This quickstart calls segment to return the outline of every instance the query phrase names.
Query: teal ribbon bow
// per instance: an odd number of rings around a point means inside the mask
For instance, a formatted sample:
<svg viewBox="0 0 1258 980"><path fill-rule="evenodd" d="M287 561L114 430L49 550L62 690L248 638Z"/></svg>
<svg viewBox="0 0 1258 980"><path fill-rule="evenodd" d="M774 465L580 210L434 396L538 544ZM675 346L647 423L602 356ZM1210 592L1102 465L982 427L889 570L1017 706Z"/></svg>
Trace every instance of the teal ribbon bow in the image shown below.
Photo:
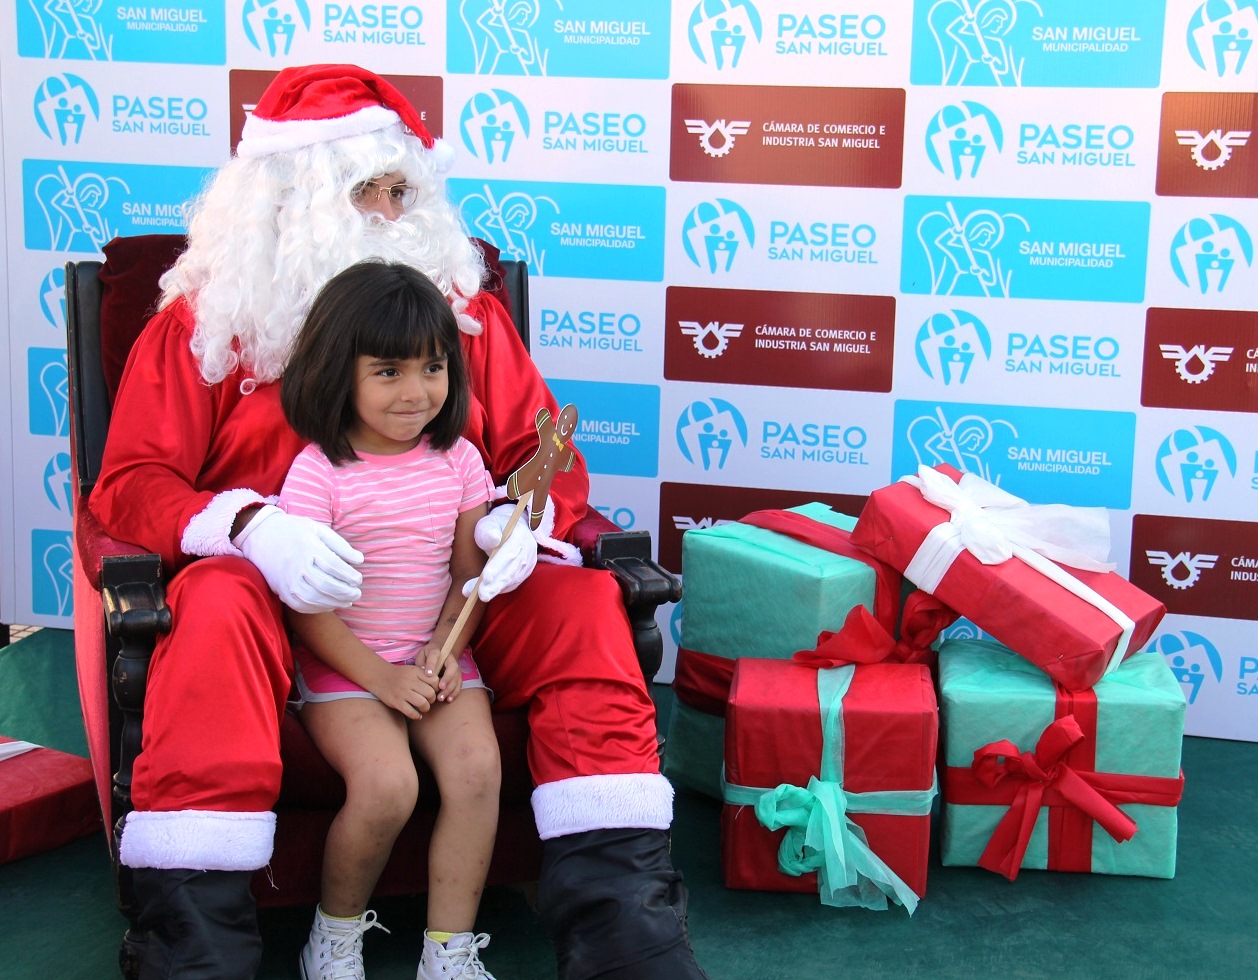
<svg viewBox="0 0 1258 980"><path fill-rule="evenodd" d="M934 781L929 789L853 793L843 790L844 733L841 703L850 686L855 666L818 670L818 689L822 726L822 754L819 776L811 776L807 788L784 783L771 790L723 783L725 802L735 805L753 806L758 821L770 831L785 830L777 855L782 873L797 876L816 871L821 903L831 906L886 910L889 899L914 913L919 899L909 886L869 848L864 831L848 816L852 813L874 813L911 816L929 814L938 786Z"/></svg>

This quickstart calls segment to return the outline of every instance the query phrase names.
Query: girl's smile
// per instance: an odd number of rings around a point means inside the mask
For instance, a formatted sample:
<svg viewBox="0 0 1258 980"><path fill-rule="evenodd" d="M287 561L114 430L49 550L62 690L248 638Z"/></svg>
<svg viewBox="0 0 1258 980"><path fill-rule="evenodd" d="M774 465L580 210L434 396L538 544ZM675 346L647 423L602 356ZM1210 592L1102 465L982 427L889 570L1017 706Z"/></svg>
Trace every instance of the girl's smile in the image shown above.
<svg viewBox="0 0 1258 980"><path fill-rule="evenodd" d="M354 370L354 401L355 421L347 433L351 445L355 451L381 455L392 455L408 451L417 445L424 429L439 413L448 395L447 359L444 355L409 359L385 359L360 354L356 359Z"/></svg>

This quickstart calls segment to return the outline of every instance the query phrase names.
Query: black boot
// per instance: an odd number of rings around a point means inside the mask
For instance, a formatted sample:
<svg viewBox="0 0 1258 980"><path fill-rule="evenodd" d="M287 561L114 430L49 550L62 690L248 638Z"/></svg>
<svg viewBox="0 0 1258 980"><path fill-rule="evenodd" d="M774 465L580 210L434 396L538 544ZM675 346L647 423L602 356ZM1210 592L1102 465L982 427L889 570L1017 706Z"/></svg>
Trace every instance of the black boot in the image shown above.
<svg viewBox="0 0 1258 980"><path fill-rule="evenodd" d="M539 913L557 953L560 980L682 980L706 978L690 948L686 922L687 891L670 858L668 832L656 830L617 829L591 831L545 840L538 890Z"/></svg>
<svg viewBox="0 0 1258 980"><path fill-rule="evenodd" d="M252 871L202 871L183 869L135 869L131 869L139 911L138 928L147 934L139 980L253 980L261 960L262 946L256 923L256 904L250 889Z"/></svg>

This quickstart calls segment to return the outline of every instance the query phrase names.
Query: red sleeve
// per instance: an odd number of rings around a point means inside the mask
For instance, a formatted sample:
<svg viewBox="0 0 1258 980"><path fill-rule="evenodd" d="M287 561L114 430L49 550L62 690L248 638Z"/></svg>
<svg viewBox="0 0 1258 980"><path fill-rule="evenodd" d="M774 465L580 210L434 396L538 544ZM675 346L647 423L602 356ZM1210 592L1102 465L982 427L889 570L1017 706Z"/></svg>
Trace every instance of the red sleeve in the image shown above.
<svg viewBox="0 0 1258 980"><path fill-rule="evenodd" d="M156 315L145 328L132 350L113 411L100 476L90 499L90 509L110 535L158 554L169 574L190 560L181 550L181 536L190 519L204 508L215 494L209 490L197 491L197 479L207 457L226 384L209 386L200 378L199 367L189 347L191 334L187 308L181 300Z"/></svg>
<svg viewBox="0 0 1258 980"><path fill-rule="evenodd" d="M473 299L467 312L484 325L479 336L463 335L473 397L472 415L466 435L484 457L496 486L504 485L508 476L534 454L540 443L535 421L538 409L545 407L556 417L560 409L503 308L495 298L483 292ZM589 482L585 461L578 450L572 471L556 473L549 497L555 505L555 539L568 541L573 525L587 514Z"/></svg>

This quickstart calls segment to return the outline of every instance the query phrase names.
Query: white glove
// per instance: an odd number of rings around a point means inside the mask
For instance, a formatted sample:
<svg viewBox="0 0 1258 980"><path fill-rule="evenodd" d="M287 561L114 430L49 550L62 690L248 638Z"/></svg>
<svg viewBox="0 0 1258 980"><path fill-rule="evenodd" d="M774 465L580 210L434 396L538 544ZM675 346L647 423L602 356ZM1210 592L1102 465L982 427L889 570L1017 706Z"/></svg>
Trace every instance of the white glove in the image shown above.
<svg viewBox="0 0 1258 980"><path fill-rule="evenodd" d="M488 601L501 593L515 589L532 573L537 561L537 545L528 525L527 507L507 538L495 554L491 554L502 539L503 532L515 508L513 504L505 504L496 508L477 522L473 539L482 550L491 555L480 577L478 590L481 600ZM462 591L464 596L470 595L476 580L472 580L465 584Z"/></svg>
<svg viewBox="0 0 1258 980"><path fill-rule="evenodd" d="M361 597L362 574L353 567L363 562L363 555L353 548L335 531L309 518L291 515L271 504L262 507L236 537L234 542L246 558L258 568L281 601L297 612L308 613L325 612L350 605Z"/></svg>

